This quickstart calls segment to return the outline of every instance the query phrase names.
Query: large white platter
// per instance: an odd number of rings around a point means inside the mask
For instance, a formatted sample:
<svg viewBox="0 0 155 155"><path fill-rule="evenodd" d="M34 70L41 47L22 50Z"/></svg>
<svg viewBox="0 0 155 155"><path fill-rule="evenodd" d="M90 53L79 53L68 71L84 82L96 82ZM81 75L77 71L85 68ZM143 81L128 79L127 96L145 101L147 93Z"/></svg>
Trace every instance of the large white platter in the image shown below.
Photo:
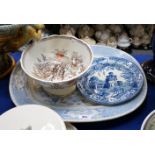
<svg viewBox="0 0 155 155"><path fill-rule="evenodd" d="M18 64L12 73L10 80L10 86L9 84L10 94L12 100L16 106L18 106L28 104L37 104L46 106L53 109L54 110L62 117L64 121L69 122L90 122L105 121L115 119L126 115L136 110L143 102L146 96L147 92L147 84L145 76L143 71L138 62L130 55L120 50L112 48L106 46L102 46L96 45L98 46L92 46L93 51L96 58L99 57L106 57L115 56L127 59L133 62L139 67L142 72L144 76L144 83L143 87L141 91L136 97L131 100L126 102L126 104L122 104L114 106L112 106L96 105L87 100L83 97L82 96L78 90L71 95L65 98L52 97L47 95L40 86L36 85L35 81L33 81L29 78L26 75L22 70L20 66L20 64Z"/></svg>

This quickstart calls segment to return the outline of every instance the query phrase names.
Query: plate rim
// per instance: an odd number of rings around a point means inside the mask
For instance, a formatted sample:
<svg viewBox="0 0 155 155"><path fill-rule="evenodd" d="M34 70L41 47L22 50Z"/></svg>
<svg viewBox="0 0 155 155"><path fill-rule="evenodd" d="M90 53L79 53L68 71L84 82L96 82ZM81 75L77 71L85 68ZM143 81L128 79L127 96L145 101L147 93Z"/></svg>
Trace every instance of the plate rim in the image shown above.
<svg viewBox="0 0 155 155"><path fill-rule="evenodd" d="M108 117L104 118L103 117L99 119L91 120L79 120L67 119L67 120L63 118L63 119L65 122L78 123L86 123L101 122L113 120L127 115L131 113L140 107L143 103L146 97L147 93L148 87L145 75L143 70L142 69L142 68L139 69L142 71L142 72L144 76L144 84L142 88L142 91L143 89L145 95L143 97L141 100L141 104L140 102L138 105L131 109L126 112L119 114L118 114L115 116ZM16 105L14 106L20 106L16 101L16 100L12 93L11 88L11 84L10 84L13 77L14 72L15 72L18 65L20 65L20 60L16 65L11 74L9 82L9 91L12 102ZM121 50L117 49L119 51L123 54L128 55L131 59L132 60L137 63L135 64L139 66L140 67L141 67L139 63L138 62L136 59L127 53ZM100 48L105 47L111 49L115 49L113 48L108 46L100 45L92 45L91 48L95 47L99 47ZM143 88L146 87L146 89ZM26 103L29 104L31 103ZM118 104L117 106L119 106ZM94 55L95 57L95 54Z"/></svg>

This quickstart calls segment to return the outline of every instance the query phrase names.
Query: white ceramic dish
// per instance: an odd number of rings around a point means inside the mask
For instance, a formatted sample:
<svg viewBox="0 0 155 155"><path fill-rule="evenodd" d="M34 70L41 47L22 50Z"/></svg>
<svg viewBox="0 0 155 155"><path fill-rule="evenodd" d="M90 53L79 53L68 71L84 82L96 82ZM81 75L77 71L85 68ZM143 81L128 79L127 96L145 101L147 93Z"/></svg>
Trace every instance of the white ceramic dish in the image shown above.
<svg viewBox="0 0 155 155"><path fill-rule="evenodd" d="M24 106L19 106L11 109L0 116L0 130L66 130L66 127L61 117L54 111L44 106L38 105L22 105Z"/></svg>
<svg viewBox="0 0 155 155"><path fill-rule="evenodd" d="M44 105L55 110L63 119L64 121L69 122L93 122L110 120L118 118L126 115L134 111L140 106L141 106L146 96L147 92L147 84L146 80L145 75L139 63L130 55L120 50L112 48L105 46L92 46L92 49L94 53L95 57L100 57L119 56L127 59L134 62L140 69L142 72L144 76L144 84L140 93L133 99L129 101L122 105L112 106L105 106L101 105L101 106L93 104L85 99L78 91L75 92L71 95L63 99L58 98L60 97L55 97L49 96L45 93L41 87L35 84L35 81L29 79L23 72L20 66L18 64L12 73L10 80L10 84L9 87L10 93L12 100L16 106L18 106L26 104L37 104Z"/></svg>
<svg viewBox="0 0 155 155"><path fill-rule="evenodd" d="M118 44L117 44L119 47L126 48L130 46L132 41L132 39L128 37L129 36L125 33L126 34L121 34L123 35L119 36L118 40Z"/></svg>
<svg viewBox="0 0 155 155"><path fill-rule="evenodd" d="M149 114L148 115L144 120L141 127L141 130L155 130L155 110L154 110Z"/></svg>
<svg viewBox="0 0 155 155"><path fill-rule="evenodd" d="M77 128L73 125L70 123L65 123L66 125L66 129L69 130L77 130Z"/></svg>
<svg viewBox="0 0 155 155"><path fill-rule="evenodd" d="M67 95L74 91L76 87L75 82L76 84L76 79L83 75L90 67L92 63L93 59L93 54L91 49L88 44L87 44L81 40L76 38L72 36L62 35L51 35L37 42L35 42L29 47L23 51L20 61L21 62L21 66L24 72L30 77L41 85L48 94L51 94L63 96Z"/></svg>

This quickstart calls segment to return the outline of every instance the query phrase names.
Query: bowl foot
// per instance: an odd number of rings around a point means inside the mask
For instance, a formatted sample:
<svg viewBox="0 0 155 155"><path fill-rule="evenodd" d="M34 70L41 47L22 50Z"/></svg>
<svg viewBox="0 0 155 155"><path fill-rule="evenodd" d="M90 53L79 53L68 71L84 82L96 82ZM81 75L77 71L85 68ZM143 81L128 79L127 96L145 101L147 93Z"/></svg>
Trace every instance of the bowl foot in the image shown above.
<svg viewBox="0 0 155 155"><path fill-rule="evenodd" d="M45 92L49 95L53 95L57 96L64 97L68 96L74 92L76 88L76 85L72 85L72 86L65 88L61 89L63 88L59 89L51 89L44 87L43 88Z"/></svg>

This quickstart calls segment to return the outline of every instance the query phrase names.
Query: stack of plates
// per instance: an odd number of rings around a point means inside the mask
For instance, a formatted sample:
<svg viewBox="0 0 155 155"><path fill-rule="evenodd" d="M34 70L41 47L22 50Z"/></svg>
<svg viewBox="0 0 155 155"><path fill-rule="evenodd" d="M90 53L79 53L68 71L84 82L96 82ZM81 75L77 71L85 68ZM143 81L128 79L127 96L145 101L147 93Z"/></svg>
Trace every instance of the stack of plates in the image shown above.
<svg viewBox="0 0 155 155"><path fill-rule="evenodd" d="M123 51L105 46L91 46L95 57L94 62L90 70L78 81L77 85L78 89L71 95L67 97L62 98L55 96L50 96L44 92L41 86L37 85L36 82L29 78L22 70L19 63L12 73L10 80L10 93L12 100L16 106L28 104L37 104L46 106L54 110L62 117L64 121L69 122L93 122L109 120L117 118L128 114L132 112L138 108L143 102L146 96L147 90L147 85L145 76L143 71L138 62L131 56Z"/></svg>

